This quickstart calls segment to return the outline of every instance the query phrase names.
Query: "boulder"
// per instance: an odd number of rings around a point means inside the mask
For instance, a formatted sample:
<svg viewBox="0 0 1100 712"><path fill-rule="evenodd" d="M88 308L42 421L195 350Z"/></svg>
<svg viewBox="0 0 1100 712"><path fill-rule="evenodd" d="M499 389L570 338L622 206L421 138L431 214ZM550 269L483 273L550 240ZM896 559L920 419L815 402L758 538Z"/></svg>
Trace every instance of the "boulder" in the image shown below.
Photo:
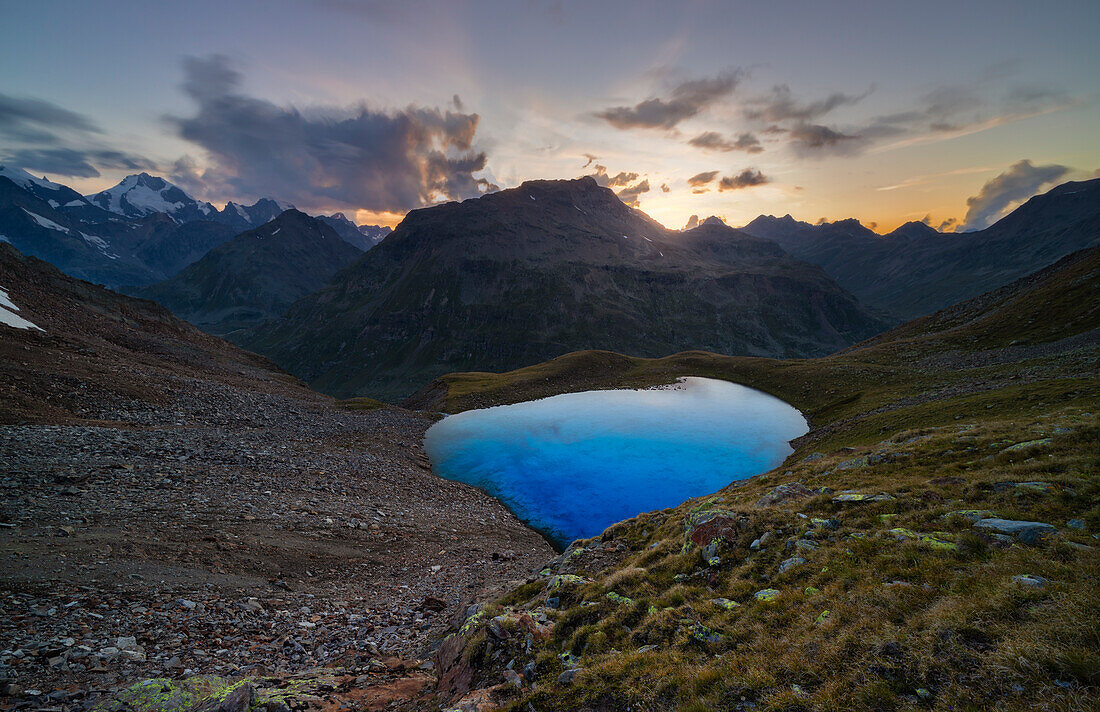
<svg viewBox="0 0 1100 712"><path fill-rule="evenodd" d="M1058 532L1055 527L1046 523L990 518L979 520L974 526L985 531L1006 536L1010 536L1023 543L1036 545L1048 542Z"/></svg>
<svg viewBox="0 0 1100 712"><path fill-rule="evenodd" d="M791 557L781 562L779 569L779 573L784 573L790 570L806 563L806 559L799 557Z"/></svg>
<svg viewBox="0 0 1100 712"><path fill-rule="evenodd" d="M777 486L761 497L755 504L755 508L762 508L799 500L804 499L813 495L812 491L800 482L792 482Z"/></svg>

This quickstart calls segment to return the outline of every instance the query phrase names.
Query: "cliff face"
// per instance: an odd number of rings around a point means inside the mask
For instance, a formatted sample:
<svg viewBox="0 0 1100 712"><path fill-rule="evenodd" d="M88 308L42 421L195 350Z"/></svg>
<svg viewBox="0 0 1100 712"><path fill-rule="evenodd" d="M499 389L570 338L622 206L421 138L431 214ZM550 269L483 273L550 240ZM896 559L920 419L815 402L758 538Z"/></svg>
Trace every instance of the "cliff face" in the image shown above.
<svg viewBox="0 0 1100 712"><path fill-rule="evenodd" d="M457 370L498 370L515 368L580 349L607 348L638 356L661 356L693 347L725 353L790 357L826 354L880 331L884 324L839 287L819 268L794 259L774 244L720 225L707 224L688 232L669 231L588 179L537 182L477 199L412 212L393 234L318 292L293 305L284 316L240 337L240 343L263 353L323 391L344 395L364 393L386 397L405 396L437 375Z"/></svg>

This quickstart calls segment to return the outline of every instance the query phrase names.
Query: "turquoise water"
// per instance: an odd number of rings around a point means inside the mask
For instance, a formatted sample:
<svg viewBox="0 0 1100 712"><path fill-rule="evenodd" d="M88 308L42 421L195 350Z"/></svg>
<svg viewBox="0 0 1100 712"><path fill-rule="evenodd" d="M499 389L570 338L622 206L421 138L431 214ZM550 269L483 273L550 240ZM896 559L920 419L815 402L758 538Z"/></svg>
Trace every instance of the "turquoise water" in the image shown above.
<svg viewBox="0 0 1100 712"><path fill-rule="evenodd" d="M763 392L728 382L702 378L686 378L676 385L658 389L601 391L567 394L525 403L464 412L444 418L427 431L425 447L437 475L479 487L500 499L519 517L563 547L576 538L593 537L612 524L643 512L674 506L777 466L792 450L788 442L809 430L804 417L790 405Z"/></svg>

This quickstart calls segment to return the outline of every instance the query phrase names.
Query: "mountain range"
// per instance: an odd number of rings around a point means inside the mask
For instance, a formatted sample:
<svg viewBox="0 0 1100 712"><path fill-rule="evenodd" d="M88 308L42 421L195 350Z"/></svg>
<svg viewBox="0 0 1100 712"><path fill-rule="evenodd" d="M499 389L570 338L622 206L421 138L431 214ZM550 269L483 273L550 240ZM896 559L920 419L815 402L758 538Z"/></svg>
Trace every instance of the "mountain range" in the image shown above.
<svg viewBox="0 0 1100 712"><path fill-rule="evenodd" d="M793 258L775 244L712 222L687 232L670 231L589 178L566 181L535 181L475 199L413 211L383 242L334 277L331 283L293 305L283 317L232 337L246 347L263 353L322 391L343 395L367 393L381 397L404 396L436 375L460 369L509 369L582 348L609 347L640 356L658 356L689 348L706 348L717 352L780 356L823 355L883 330L885 323L832 281L821 269Z"/></svg>
<svg viewBox="0 0 1100 712"><path fill-rule="evenodd" d="M292 303L324 286L338 270L362 254L360 249L341 238L337 232L323 222L291 208L269 222L240 234L214 248L167 280L129 292L155 301L167 307L174 313L210 333L223 334L277 317Z"/></svg>
<svg viewBox="0 0 1100 712"><path fill-rule="evenodd" d="M11 166L0 166L0 240L15 245L21 252L47 260L73 276L115 288L145 286L167 279L238 233L265 224L294 206L265 197L248 206L229 201L221 211L208 202L198 201L167 180L144 173L128 176L114 187L86 197L70 188ZM388 233L389 228L368 225L358 226L337 213L351 229L337 232L361 250L369 249Z"/></svg>
<svg viewBox="0 0 1100 712"><path fill-rule="evenodd" d="M795 257L818 265L865 304L888 313L897 321L917 317L1004 285L1077 250L1100 244L1100 178L1087 181L1066 183L1033 198L991 226L981 231L941 234L923 223L911 222L886 235L879 236L853 219L814 225L786 217L760 216L742 228L745 233L775 241Z"/></svg>

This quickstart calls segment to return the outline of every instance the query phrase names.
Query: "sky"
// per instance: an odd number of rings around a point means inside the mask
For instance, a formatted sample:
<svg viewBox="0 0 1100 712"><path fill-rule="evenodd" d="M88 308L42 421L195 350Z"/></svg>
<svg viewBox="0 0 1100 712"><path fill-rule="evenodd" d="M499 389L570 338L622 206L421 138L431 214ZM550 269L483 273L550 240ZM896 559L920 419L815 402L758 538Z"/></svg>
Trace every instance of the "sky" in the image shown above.
<svg viewBox="0 0 1100 712"><path fill-rule="evenodd" d="M0 161L93 193L140 169L167 177L196 197L219 204L271 196L312 212L344 211L364 222L395 224L408 209L519 185L523 180L591 176L668 227L680 228L693 216L718 215L734 226L761 214L791 215L807 222L855 217L880 233L915 219L946 230L982 228L1030 196L1060 182L1095 177L1100 166L1100 4L1095 0L926 2L686 2L341 0L195 0L179 3L0 0Z"/></svg>

